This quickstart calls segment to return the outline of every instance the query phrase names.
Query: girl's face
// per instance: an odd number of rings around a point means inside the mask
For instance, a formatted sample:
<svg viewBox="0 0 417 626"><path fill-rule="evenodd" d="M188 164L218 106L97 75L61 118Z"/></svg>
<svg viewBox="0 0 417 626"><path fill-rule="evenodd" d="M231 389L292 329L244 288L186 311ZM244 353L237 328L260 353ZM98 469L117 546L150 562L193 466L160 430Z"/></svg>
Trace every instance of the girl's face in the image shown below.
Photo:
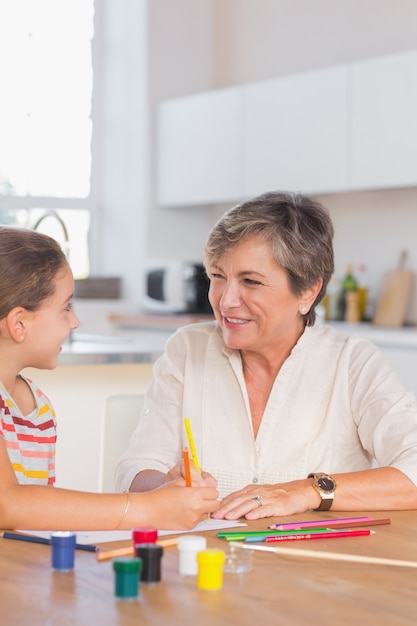
<svg viewBox="0 0 417 626"><path fill-rule="evenodd" d="M68 337L71 331L78 327L79 321L72 308L71 300L73 296L74 286L73 276L70 268L67 264L55 277L55 289L53 295L45 301L37 311L28 312L27 334L25 340L25 346L28 350L28 359L31 367L36 367L40 369L52 369L57 366L62 344Z"/></svg>
<svg viewBox="0 0 417 626"><path fill-rule="evenodd" d="M228 347L243 351L247 350L265 355L275 352L281 342L294 344L303 331L304 325L300 312L300 307L305 304L308 310L313 302L316 294L311 289L298 296L291 291L286 273L277 263L272 254L271 245L258 236L251 236L231 248L210 270L210 280L209 299L216 318L223 332L224 341Z"/></svg>

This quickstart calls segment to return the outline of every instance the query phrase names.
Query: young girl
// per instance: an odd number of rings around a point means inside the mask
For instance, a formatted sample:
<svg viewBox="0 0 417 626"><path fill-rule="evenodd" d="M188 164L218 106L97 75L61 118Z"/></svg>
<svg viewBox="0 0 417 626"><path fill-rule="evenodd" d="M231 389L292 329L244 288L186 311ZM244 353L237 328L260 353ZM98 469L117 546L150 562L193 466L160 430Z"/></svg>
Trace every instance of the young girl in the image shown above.
<svg viewBox="0 0 417 626"><path fill-rule="evenodd" d="M73 277L65 256L58 243L50 237L29 230L1 227L0 232L0 529L20 528L65 530L96 529L127 529L143 525L164 529L189 529L218 508L216 489L202 479L197 487L185 488L183 479L170 482L156 490L144 493L98 494L54 488L56 427L55 414L47 398L33 382L19 373L26 367L52 369L57 366L62 343L66 340L71 330L77 328L78 320L71 305L74 286Z"/></svg>

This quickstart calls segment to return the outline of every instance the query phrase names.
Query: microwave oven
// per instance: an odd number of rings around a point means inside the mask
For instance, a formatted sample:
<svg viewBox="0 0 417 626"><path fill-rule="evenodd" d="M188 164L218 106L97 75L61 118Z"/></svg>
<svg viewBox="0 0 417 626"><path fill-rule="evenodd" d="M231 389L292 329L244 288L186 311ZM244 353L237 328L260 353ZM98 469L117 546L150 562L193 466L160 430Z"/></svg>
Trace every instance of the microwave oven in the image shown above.
<svg viewBox="0 0 417 626"><path fill-rule="evenodd" d="M198 263L173 260L158 262L147 262L143 283L144 291L142 301L143 309L150 312L173 314L177 313L210 314L212 310L208 300L209 281L204 266Z"/></svg>

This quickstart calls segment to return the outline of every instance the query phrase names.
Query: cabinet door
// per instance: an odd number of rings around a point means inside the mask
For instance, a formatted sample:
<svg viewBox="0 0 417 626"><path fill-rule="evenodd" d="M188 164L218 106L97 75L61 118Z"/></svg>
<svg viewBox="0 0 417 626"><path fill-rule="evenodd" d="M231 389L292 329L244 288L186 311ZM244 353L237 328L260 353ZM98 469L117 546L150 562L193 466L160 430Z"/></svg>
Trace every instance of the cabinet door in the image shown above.
<svg viewBox="0 0 417 626"><path fill-rule="evenodd" d="M417 51L380 57L352 64L352 189L382 188L402 186L414 186L417 182Z"/></svg>
<svg viewBox="0 0 417 626"><path fill-rule="evenodd" d="M244 86L244 190L245 196L252 196L265 191L281 189L312 193L342 191L346 190L348 181L347 156L347 67L338 67L283 77Z"/></svg>
<svg viewBox="0 0 417 626"><path fill-rule="evenodd" d="M158 202L162 205L191 205L235 200L241 195L241 152L240 148L241 106L241 91L235 87L171 100L161 103L158 110Z"/></svg>

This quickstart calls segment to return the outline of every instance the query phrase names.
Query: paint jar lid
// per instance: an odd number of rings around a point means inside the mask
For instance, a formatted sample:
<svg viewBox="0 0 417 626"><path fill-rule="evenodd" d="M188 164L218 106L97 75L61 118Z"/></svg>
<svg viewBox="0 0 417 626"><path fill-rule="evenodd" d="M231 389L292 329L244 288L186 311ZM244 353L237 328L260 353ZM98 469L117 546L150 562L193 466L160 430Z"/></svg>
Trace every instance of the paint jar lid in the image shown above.
<svg viewBox="0 0 417 626"><path fill-rule="evenodd" d="M217 549L211 548L213 549L207 549L202 551L197 554L197 560L199 565L223 565L225 559L225 555L223 550Z"/></svg>
<svg viewBox="0 0 417 626"><path fill-rule="evenodd" d="M157 544L153 543L146 544L136 544L136 550L137 554L142 553L139 555L146 554L154 558L160 558L163 553L163 547Z"/></svg>
<svg viewBox="0 0 417 626"><path fill-rule="evenodd" d="M122 573L139 573L142 567L142 560L139 558L125 557L121 557L113 560L113 568L115 572Z"/></svg>
<svg viewBox="0 0 417 626"><path fill-rule="evenodd" d="M178 550L191 551L191 552L200 551L206 549L207 543L206 537L201 536L197 535L183 535L179 537L177 546Z"/></svg>
<svg viewBox="0 0 417 626"><path fill-rule="evenodd" d="M53 546L56 545L62 547L68 546L70 547L75 546L76 540L76 533L69 531L55 531L51 533L51 543Z"/></svg>
<svg viewBox="0 0 417 626"><path fill-rule="evenodd" d="M157 529L149 527L139 527L132 529L132 534L133 544L146 543L155 543L158 537L158 533Z"/></svg>

